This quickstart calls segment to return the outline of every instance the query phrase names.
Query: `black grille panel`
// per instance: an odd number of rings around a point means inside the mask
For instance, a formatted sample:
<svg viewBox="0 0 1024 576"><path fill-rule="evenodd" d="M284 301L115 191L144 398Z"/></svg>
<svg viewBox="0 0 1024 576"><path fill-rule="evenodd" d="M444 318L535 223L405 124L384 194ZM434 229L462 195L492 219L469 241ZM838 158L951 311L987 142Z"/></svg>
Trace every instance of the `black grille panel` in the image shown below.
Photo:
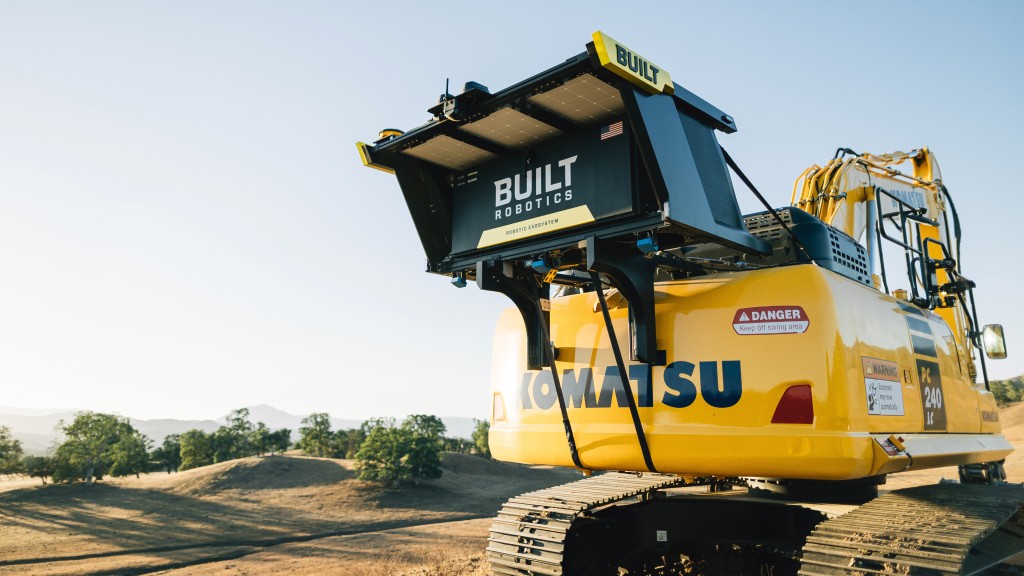
<svg viewBox="0 0 1024 576"><path fill-rule="evenodd" d="M818 265L865 285L873 285L869 269L866 249L859 243L841 231L832 227L815 217L799 209L787 207L776 210L781 219L794 233ZM748 230L751 234L770 243L775 247L792 245L792 239L776 218L766 211L746 216L744 220ZM798 253L794 248L783 252L799 257Z"/></svg>
<svg viewBox="0 0 1024 576"><path fill-rule="evenodd" d="M740 212L723 157L713 130L705 126L695 119L685 114L680 114L681 123L691 148L699 176L703 185L713 219L719 224L733 228L738 228L740 224L739 219Z"/></svg>

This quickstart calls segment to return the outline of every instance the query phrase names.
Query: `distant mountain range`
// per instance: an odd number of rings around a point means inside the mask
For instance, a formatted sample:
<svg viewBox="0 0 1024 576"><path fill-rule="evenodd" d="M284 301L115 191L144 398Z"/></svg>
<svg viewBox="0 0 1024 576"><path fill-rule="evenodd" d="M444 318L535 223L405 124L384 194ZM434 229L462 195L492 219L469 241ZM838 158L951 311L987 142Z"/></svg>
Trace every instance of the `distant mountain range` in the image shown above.
<svg viewBox="0 0 1024 576"><path fill-rule="evenodd" d="M44 454L59 436L56 428L61 421L71 422L77 410L63 409L28 409L0 406L0 426L8 426L13 436L22 442L23 448L27 454ZM214 420L188 420L166 419L142 420L129 417L133 426L154 441L154 446L159 446L167 435L184 432L191 429L199 429L209 433L225 424L228 414ZM248 406L251 423L263 422L272 430L287 428L292 431L292 439L297 440L301 421L308 415L294 415L267 405ZM472 418L460 417L441 417L447 429L446 435L450 437L470 438L474 427ZM333 430L358 428L364 420L331 418Z"/></svg>

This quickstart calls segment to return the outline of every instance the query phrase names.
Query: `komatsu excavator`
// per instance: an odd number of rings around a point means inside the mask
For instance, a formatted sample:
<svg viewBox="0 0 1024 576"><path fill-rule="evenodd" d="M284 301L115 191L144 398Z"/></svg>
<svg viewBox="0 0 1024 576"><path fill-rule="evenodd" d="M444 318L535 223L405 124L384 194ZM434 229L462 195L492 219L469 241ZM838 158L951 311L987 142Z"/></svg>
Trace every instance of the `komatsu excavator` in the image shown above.
<svg viewBox="0 0 1024 576"><path fill-rule="evenodd" d="M931 150L873 156L841 148L827 165L810 167L797 181L791 207L771 209L716 138L736 131L734 119L673 81L667 70L603 33L597 31L583 53L495 94L472 81L457 95L446 93L429 109L430 121L407 132L386 129L374 144L357 144L363 163L396 175L427 256L427 271L507 295L515 306L501 317L494 340L490 441L493 457L510 462L577 467L587 476L576 482L511 498L492 524L487 553L495 575L781 574L1019 574L1024 560L1024 485L1007 483L1001 462L1014 448L1000 433L999 413L988 385L985 357L1006 357L1001 326L978 325L973 284L961 271L960 222ZM960 480L885 492L877 490L889 474L956 465ZM729 169L765 204L765 212L741 216Z"/></svg>

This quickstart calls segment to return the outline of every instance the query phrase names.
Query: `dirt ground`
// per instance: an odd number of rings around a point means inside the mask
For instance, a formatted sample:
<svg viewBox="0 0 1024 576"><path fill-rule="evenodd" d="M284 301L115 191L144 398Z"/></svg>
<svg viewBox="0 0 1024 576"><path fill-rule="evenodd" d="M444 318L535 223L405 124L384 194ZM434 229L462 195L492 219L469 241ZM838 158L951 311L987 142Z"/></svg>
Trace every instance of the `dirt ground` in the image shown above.
<svg viewBox="0 0 1024 576"><path fill-rule="evenodd" d="M468 529L457 524L463 520L484 519L477 533L487 537L487 519L509 496L580 478L577 472L562 469L534 468L485 460L472 456L449 454L445 458L443 479L399 490L383 490L376 484L357 480L350 461L284 456L242 459L184 472L103 481L97 485L39 486L0 492L0 573L7 575L147 574L178 568L177 574L196 574L204 563L226 561L215 568L221 574L278 574L277 563L288 557L299 564L287 570L296 573L376 574L356 566L393 565L388 575L403 565L411 569L435 553L441 562L445 550L484 550L479 535L470 547L466 542ZM439 545L426 542L431 535L445 535ZM391 530L417 526L411 533ZM367 532L390 531L377 537Z"/></svg>
<svg viewBox="0 0 1024 576"><path fill-rule="evenodd" d="M211 563L155 573L162 575L186 576L287 574L306 575L337 574L343 576L486 576L490 574L484 555L491 518L476 519L325 538L307 542L283 545L233 560Z"/></svg>
<svg viewBox="0 0 1024 576"><path fill-rule="evenodd" d="M520 466L449 453L442 479L399 490L382 490L378 485L357 480L350 461L288 456L243 459L170 475L157 473L135 478L105 480L95 486L38 486L38 480L0 480L0 573L7 575L133 575L137 574L255 576L274 574L338 574L344 576L488 576L484 555L490 518L507 498L520 493L581 478L572 470ZM1024 403L1001 411L1005 436L1020 449L1005 462L1010 481L1024 481ZM883 491L957 478L956 467L891 475Z"/></svg>
<svg viewBox="0 0 1024 576"><path fill-rule="evenodd" d="M1024 402L1000 410L1000 419L1003 429L1003 435L1013 444L1016 449L1006 460L1004 466L1008 481L1017 483L1024 482ZM951 467L901 473L888 476L887 481L882 489L891 490L925 484L934 483L942 479L958 480L957 467Z"/></svg>

